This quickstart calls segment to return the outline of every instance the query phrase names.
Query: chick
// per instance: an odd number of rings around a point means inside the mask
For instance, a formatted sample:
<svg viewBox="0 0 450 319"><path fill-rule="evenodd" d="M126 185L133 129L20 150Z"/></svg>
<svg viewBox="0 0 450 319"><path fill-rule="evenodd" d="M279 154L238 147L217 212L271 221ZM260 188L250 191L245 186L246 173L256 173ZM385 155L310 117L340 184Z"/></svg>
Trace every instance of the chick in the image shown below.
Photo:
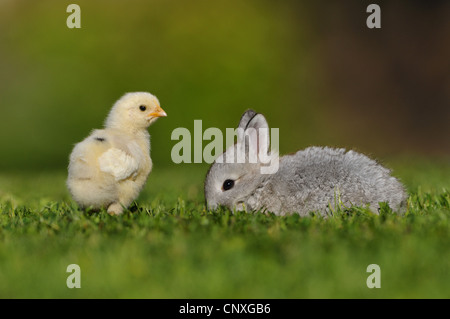
<svg viewBox="0 0 450 319"><path fill-rule="evenodd" d="M108 213L118 215L122 213L124 208L128 207L139 194L143 187L152 168L152 162L150 156L150 136L147 129L157 118L167 116L156 97L146 92L126 93L114 104L105 122L105 128L93 131L86 139L75 145L70 157L68 172L67 186L74 200L83 208L90 207L94 209L106 208Z"/></svg>

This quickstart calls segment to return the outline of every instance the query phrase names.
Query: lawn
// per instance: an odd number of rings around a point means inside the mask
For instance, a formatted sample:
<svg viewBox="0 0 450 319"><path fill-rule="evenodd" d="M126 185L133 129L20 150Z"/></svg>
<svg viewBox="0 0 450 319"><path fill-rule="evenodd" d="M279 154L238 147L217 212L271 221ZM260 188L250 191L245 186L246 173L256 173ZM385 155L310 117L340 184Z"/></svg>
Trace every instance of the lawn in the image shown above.
<svg viewBox="0 0 450 319"><path fill-rule="evenodd" d="M335 216L325 219L313 215L301 218L296 215L280 217L258 213L232 213L225 210L209 211L204 207L203 182L207 167L199 165L179 166L169 169L155 166L146 187L130 210L121 216L109 216L106 212L90 213L80 211L70 198L65 187L66 171L0 173L0 298L450 298L450 164L444 161L396 159L386 163L407 186L410 196L406 216L398 216L385 207L379 216L360 208L336 212ZM79 264L81 271L81 289L66 287L68 264ZM366 270L369 264L380 265L381 288L368 289L365 281L370 274Z"/></svg>

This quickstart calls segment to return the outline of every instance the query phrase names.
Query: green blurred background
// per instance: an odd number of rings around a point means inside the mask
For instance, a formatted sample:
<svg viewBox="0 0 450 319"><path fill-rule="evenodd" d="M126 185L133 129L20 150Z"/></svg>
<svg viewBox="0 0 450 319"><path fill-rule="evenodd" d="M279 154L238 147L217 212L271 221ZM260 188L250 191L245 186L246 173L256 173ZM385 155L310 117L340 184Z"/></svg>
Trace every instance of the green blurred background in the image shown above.
<svg viewBox="0 0 450 319"><path fill-rule="evenodd" d="M15 1L0 0L0 171L65 169L71 148L94 128L100 128L113 102L127 91L149 91L158 97L168 117L160 120L150 128L152 139L152 157L157 168L171 165L170 151L177 142L171 140L171 131L179 126L193 129L193 119L203 119L203 127L235 127L243 110L252 108L265 114L271 126L280 128L280 147L283 154L315 144L354 148L380 158L392 156L428 156L449 158L450 149L450 3L446 1L376 1L381 7L382 29L366 28L366 8L371 1L171 1L86 1ZM74 2L81 6L81 29L68 29L66 7Z"/></svg>

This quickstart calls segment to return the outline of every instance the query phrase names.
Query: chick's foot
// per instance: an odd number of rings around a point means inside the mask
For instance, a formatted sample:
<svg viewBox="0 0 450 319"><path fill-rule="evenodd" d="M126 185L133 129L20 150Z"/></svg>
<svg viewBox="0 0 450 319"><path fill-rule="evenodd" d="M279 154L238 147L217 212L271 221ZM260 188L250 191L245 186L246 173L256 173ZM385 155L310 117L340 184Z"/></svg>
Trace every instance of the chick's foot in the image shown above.
<svg viewBox="0 0 450 319"><path fill-rule="evenodd" d="M119 203L113 203L108 207L107 212L111 215L121 215L123 212L123 206Z"/></svg>

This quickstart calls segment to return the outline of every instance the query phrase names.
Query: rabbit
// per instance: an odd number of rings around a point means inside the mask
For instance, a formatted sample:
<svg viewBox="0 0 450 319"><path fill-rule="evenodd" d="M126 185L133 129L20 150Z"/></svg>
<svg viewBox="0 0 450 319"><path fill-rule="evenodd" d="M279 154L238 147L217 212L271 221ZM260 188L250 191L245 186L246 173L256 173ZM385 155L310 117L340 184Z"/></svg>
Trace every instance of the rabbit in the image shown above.
<svg viewBox="0 0 450 319"><path fill-rule="evenodd" d="M352 205L368 206L371 211L378 215L381 202L387 202L392 210L404 214L407 196L404 186L394 177L390 176L390 170L364 155L351 150L347 151L342 148L318 147L309 147L294 154L280 157L276 152L269 152L269 140L268 125L264 116L252 110L248 110L242 115L237 131L237 142L216 158L207 172L204 187L206 204L209 210L224 206L232 210L272 212L276 215L283 215L297 213L301 216L308 216L312 211L326 217L332 214L339 206L346 208ZM278 163L278 170L271 173L261 173L268 161L249 161L257 152L266 156L272 162ZM245 161L236 161L235 155L240 150L245 150ZM250 134L256 130L261 134Z"/></svg>

